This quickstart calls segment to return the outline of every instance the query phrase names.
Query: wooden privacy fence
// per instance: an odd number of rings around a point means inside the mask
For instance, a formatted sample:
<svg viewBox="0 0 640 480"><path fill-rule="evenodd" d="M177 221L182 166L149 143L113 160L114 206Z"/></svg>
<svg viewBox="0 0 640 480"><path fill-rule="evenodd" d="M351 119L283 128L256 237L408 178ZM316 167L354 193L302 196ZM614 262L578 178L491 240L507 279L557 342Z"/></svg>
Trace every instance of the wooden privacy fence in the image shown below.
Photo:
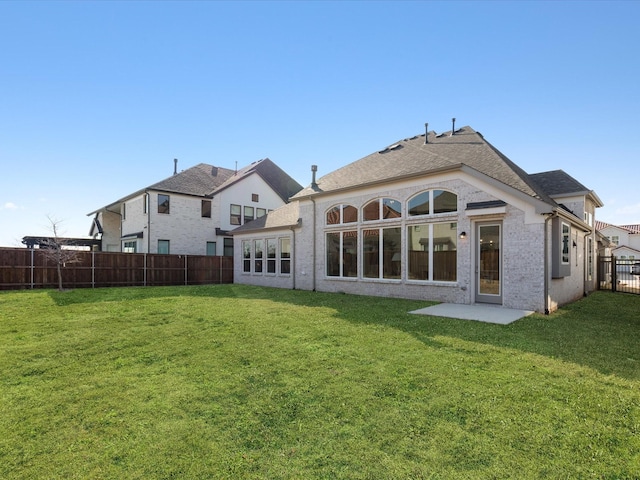
<svg viewBox="0 0 640 480"><path fill-rule="evenodd" d="M75 262L63 266L63 288L89 288L123 286L149 286L214 284L233 283L233 257L184 255L145 254L79 251ZM58 282L56 263L47 259L40 249L22 249L0 248L0 290L14 289L57 288Z"/></svg>

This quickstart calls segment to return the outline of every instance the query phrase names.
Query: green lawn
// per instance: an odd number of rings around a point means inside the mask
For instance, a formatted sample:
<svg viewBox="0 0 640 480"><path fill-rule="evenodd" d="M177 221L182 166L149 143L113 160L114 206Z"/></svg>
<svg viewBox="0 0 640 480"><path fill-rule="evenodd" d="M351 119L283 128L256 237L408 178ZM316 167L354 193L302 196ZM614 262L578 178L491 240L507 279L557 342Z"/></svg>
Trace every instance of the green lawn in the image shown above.
<svg viewBox="0 0 640 480"><path fill-rule="evenodd" d="M640 478L640 296L599 292L550 316L533 315L508 326L406 314L428 304L424 302L227 285L220 286L0 292L0 479L165 479L246 478L285 479L520 478Z"/></svg>

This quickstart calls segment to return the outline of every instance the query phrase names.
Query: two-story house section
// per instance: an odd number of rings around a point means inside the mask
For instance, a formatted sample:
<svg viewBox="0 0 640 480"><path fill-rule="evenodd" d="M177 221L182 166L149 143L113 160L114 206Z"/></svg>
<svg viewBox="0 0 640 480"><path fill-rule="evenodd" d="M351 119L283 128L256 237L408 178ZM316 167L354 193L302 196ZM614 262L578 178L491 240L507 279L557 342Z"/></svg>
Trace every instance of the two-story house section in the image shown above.
<svg viewBox="0 0 640 480"><path fill-rule="evenodd" d="M612 244L611 254L617 257L621 260L636 260L640 259L640 225L615 225L599 221L596 224L596 228L600 234L607 238Z"/></svg>
<svg viewBox="0 0 640 480"><path fill-rule="evenodd" d="M263 215L287 203L289 197L301 190L302 186L268 158L257 161L238 171L214 166L202 163L181 172L174 171L172 176L132 193L88 214L94 217L90 231L90 236L101 239L101 250L118 252L233 256L233 241L228 231Z"/></svg>

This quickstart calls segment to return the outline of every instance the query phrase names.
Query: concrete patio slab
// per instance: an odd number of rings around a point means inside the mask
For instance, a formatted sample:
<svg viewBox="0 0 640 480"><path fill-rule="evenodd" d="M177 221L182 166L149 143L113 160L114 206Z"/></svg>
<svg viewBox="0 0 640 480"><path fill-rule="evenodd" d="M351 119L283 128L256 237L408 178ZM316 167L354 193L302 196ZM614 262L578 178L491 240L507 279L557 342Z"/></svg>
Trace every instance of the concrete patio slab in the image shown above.
<svg viewBox="0 0 640 480"><path fill-rule="evenodd" d="M482 304L465 305L457 304L444 303L413 311L408 313L434 316L477 321L506 325L532 314L534 311L521 310L505 308L501 306Z"/></svg>

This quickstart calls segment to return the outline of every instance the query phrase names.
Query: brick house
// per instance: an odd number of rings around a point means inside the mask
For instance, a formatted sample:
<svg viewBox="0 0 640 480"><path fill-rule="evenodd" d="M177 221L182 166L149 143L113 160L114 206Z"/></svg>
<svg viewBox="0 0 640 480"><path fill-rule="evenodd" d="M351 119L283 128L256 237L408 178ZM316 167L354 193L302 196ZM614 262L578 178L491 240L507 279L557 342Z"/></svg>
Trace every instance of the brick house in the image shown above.
<svg viewBox="0 0 640 480"><path fill-rule="evenodd" d="M268 158L254 162L241 170L236 171L202 163L181 172L177 172L177 160L172 176L132 193L88 214L94 217L89 235L101 240L101 250L136 253L161 253L203 255L233 255L233 241L229 231L284 205L290 197L303 188L298 183Z"/></svg>
<svg viewBox="0 0 640 480"><path fill-rule="evenodd" d="M311 185L294 195L289 203L267 215L234 230L235 258L234 282L239 283L323 291L432 300L460 304L489 303L547 313L595 289L595 208L603 206L597 195L561 170L529 175L468 126L439 134L431 132L406 138L315 180L315 165Z"/></svg>

